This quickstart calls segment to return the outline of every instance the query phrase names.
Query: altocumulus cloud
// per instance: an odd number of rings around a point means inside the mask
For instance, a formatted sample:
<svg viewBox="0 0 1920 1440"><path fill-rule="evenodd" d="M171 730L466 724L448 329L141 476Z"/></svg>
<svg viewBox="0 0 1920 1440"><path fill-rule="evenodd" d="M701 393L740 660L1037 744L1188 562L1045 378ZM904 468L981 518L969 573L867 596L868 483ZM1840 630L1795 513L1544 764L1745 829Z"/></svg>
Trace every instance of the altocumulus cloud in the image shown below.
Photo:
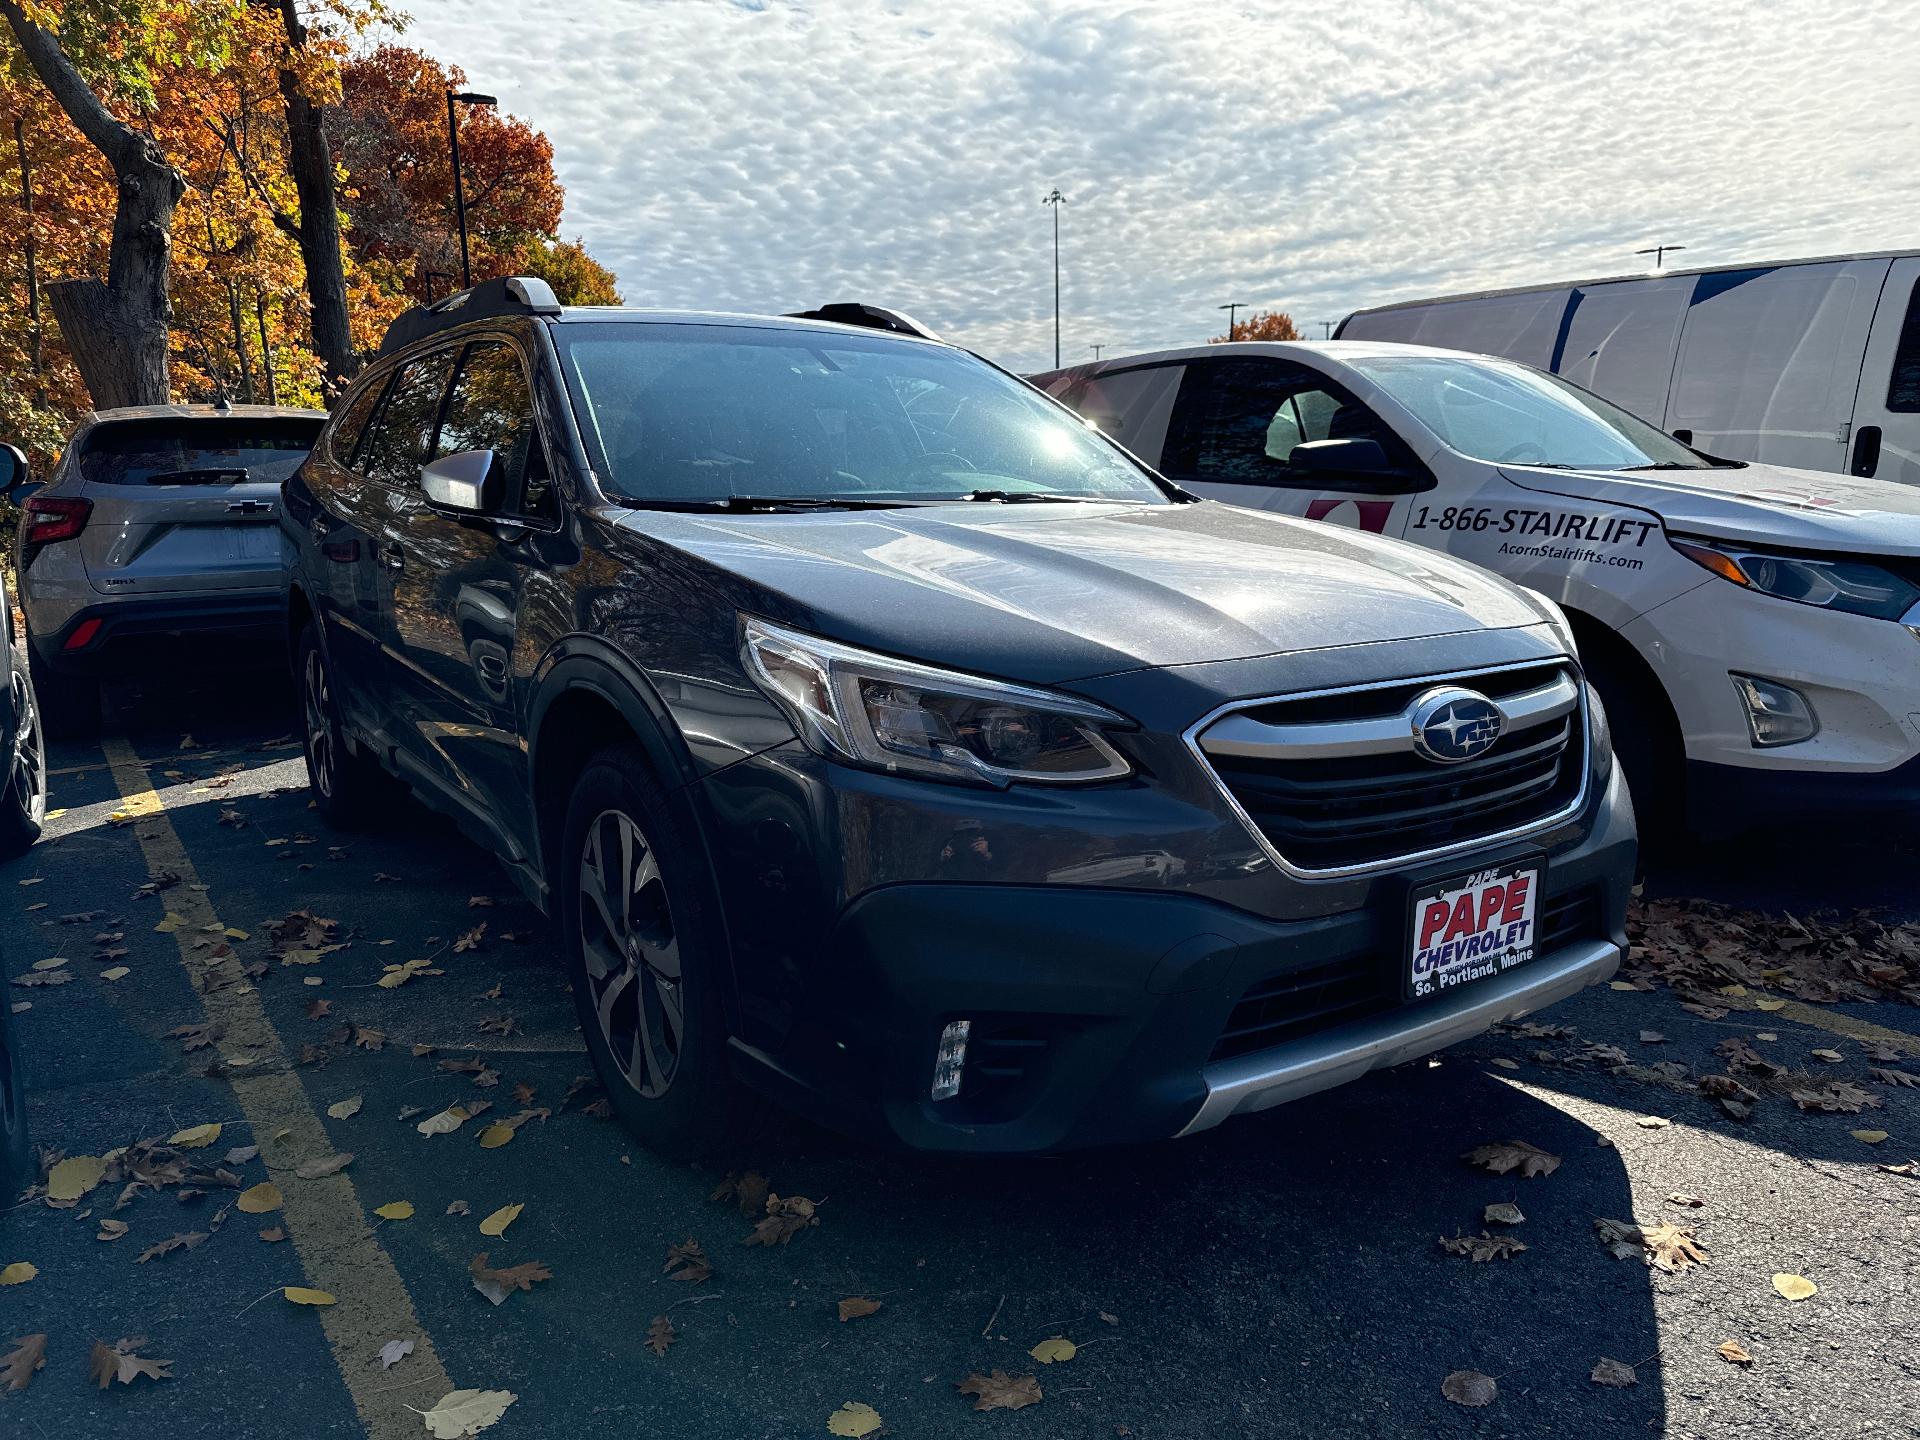
<svg viewBox="0 0 1920 1440"><path fill-rule="evenodd" d="M1920 231L1920 28L1897 23L1897 7L1794 0L1734 7L1670 1L1573 6L1498 0L1349 0L1338 6L1197 0L1101 4L892 0L418 0L407 40L450 60L552 136L568 199L566 227L616 270L629 304L783 310L851 296L895 304L1008 365L1032 368L1051 362L1050 233L1041 195L1062 188L1066 359L1194 341L1221 328L1214 305L1232 299L1288 309L1305 325L1385 298L1629 270L1632 250L1655 239L1684 242L1694 263L1911 245Z"/></svg>

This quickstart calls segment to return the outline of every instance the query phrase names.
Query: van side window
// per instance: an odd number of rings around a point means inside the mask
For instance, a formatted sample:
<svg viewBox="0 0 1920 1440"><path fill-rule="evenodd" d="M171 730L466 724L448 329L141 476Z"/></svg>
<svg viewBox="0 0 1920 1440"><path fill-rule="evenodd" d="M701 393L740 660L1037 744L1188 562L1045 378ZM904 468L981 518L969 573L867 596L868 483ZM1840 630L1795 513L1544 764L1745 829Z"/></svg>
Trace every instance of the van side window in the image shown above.
<svg viewBox="0 0 1920 1440"><path fill-rule="evenodd" d="M1920 281L1916 281L1899 335L1893 360L1886 405L1888 411L1898 413L1920 413Z"/></svg>
<svg viewBox="0 0 1920 1440"><path fill-rule="evenodd" d="M452 359L452 350L440 350L407 362L390 385L386 399L360 450L358 468L370 478L397 488L417 487L419 467L426 461L436 427Z"/></svg>
<svg viewBox="0 0 1920 1440"><path fill-rule="evenodd" d="M1220 483L1275 485L1306 482L1310 478L1290 465L1292 450L1301 443L1328 439L1365 438L1377 440L1391 457L1412 465L1401 440L1365 406L1321 374L1292 362L1254 358L1190 361L1172 412L1161 468L1172 479ZM1324 476L1315 476L1310 483L1324 485Z"/></svg>
<svg viewBox="0 0 1920 1440"><path fill-rule="evenodd" d="M504 479L508 511L541 521L557 519L545 449L534 416L531 395L520 360L512 345L502 340L483 340L468 346L461 359L435 449L435 458L468 450L493 450Z"/></svg>

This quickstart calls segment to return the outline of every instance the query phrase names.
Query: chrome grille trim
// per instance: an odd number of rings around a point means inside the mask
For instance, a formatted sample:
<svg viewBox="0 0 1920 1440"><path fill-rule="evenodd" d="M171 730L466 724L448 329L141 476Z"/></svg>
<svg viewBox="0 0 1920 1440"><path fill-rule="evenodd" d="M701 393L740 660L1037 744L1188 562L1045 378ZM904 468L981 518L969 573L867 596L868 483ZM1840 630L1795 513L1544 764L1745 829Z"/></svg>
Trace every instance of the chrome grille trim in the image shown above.
<svg viewBox="0 0 1920 1440"><path fill-rule="evenodd" d="M1584 809L1591 786L1591 721L1582 686L1570 680L1580 672L1572 656L1559 656L1425 675L1230 701L1206 713L1181 736L1217 793L1269 861L1286 875L1305 880L1333 880L1370 875L1526 838L1568 821ZM1563 677L1576 693L1571 707L1534 715L1528 723L1541 724L1571 712L1577 725L1577 748L1569 762L1578 764L1579 781L1573 799L1558 809L1521 825L1436 846L1345 865L1317 868L1293 863L1272 844L1211 763L1201 737L1225 721L1244 712L1298 701L1451 682L1469 684L1476 678L1541 667L1544 663L1561 665L1569 674ZM1354 747L1314 753L1273 748L1219 750L1219 754L1264 758L1308 759L1335 756L1346 758L1371 753L1413 752L1409 724L1406 745L1371 751ZM1288 726L1248 720L1245 725L1266 735L1291 730L1356 730L1380 723L1378 718ZM1495 702L1503 708L1558 687L1549 685ZM1236 721L1228 743L1251 744L1250 732ZM1400 714L1388 718L1395 727L1403 724ZM1555 701L1540 701L1543 711Z"/></svg>

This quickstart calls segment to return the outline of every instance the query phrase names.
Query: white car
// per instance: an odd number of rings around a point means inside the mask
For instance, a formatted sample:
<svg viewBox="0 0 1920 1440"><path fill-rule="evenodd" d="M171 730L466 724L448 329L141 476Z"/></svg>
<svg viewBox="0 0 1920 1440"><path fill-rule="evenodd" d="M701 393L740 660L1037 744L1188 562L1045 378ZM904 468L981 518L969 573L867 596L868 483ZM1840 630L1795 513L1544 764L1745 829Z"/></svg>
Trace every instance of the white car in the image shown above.
<svg viewBox="0 0 1920 1440"><path fill-rule="evenodd" d="M1713 459L1563 379L1512 361L1405 344L1334 341L1214 345L1121 358L1035 377L1036 382L1184 488L1205 496L1405 539L1479 563L1558 602L1570 615L1586 669L1612 715L1617 746L1643 812L1671 810L1684 792L1693 821L1705 828L1871 808L1913 814L1920 799L1920 489L1871 479Z"/></svg>

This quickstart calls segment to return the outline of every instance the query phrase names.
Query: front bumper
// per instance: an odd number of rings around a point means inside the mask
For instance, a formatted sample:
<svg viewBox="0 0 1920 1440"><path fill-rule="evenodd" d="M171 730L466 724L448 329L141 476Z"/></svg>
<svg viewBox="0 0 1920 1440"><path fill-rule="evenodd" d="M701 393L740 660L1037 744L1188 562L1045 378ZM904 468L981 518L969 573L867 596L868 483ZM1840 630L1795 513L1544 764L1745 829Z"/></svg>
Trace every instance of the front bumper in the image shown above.
<svg viewBox="0 0 1920 1440"><path fill-rule="evenodd" d="M1571 917L1529 965L1438 999L1404 1004L1398 990L1408 876L1382 875L1339 912L1283 918L1255 914L1190 890L946 882L888 884L847 904L816 954L778 1050L741 1039L734 1048L745 1076L823 1123L929 1150L1027 1154L1181 1136L1454 1043L1609 976L1624 952L1624 919L1636 845L1631 810L1617 771L1575 838L1549 852L1542 907ZM1353 1003L1276 1032L1278 1043L1222 1058L1225 1037L1255 988L1321 971L1337 972ZM960 1097L935 1104L928 1090L941 1028L960 1017L973 1023ZM1449 875L1494 863L1515 846L1460 857L1438 868Z"/></svg>

